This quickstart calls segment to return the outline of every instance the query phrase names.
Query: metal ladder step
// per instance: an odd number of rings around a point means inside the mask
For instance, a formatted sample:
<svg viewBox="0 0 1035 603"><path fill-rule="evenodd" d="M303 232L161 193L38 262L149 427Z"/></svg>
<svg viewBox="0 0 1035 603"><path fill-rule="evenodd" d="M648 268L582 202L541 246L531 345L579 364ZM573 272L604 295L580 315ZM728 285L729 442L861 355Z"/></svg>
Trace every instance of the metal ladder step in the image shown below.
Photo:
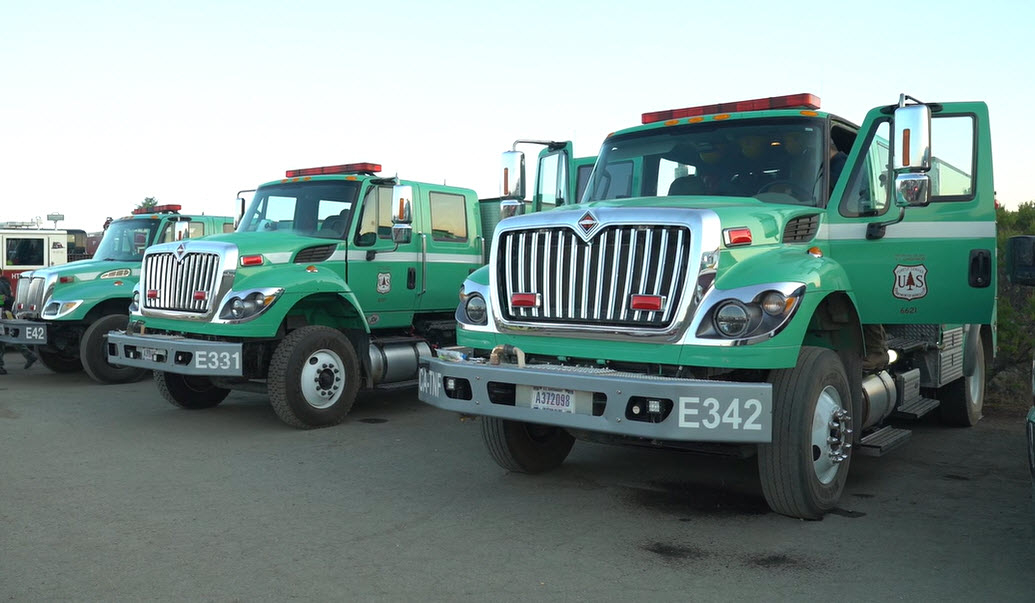
<svg viewBox="0 0 1035 603"><path fill-rule="evenodd" d="M856 449L859 454L867 456L881 456L906 443L909 439L912 431L890 426L885 426L862 438L859 447Z"/></svg>
<svg viewBox="0 0 1035 603"><path fill-rule="evenodd" d="M906 352L925 349L931 345L927 340L904 336L890 338L887 342L888 348L901 352Z"/></svg>
<svg viewBox="0 0 1035 603"><path fill-rule="evenodd" d="M937 408L941 402L935 399L920 397L895 409L892 416L896 418L911 419L915 420L920 418Z"/></svg>

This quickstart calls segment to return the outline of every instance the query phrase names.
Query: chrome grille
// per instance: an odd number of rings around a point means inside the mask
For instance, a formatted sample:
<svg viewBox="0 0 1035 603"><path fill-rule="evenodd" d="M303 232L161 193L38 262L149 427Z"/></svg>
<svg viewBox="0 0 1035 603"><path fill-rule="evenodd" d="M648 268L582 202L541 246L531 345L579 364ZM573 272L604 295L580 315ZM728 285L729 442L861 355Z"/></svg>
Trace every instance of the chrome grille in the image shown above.
<svg viewBox="0 0 1035 603"><path fill-rule="evenodd" d="M174 253L160 252L149 254L145 257L143 277L144 308L149 309L178 311L196 313L207 313L210 308L210 303L217 286L220 264L219 254L191 252L184 254L181 260L177 260Z"/></svg>
<svg viewBox="0 0 1035 603"><path fill-rule="evenodd" d="M13 307L14 311L33 312L40 312L42 308L43 299L45 291L45 277L19 277Z"/></svg>
<svg viewBox="0 0 1035 603"><path fill-rule="evenodd" d="M583 324L664 328L671 323L685 291L690 267L690 230L683 226L650 225L646 226L612 226L603 229L586 243L569 228L557 227L505 232L499 238L497 280L504 319L514 322ZM662 297L661 311L634 310L630 306L630 298L636 294ZM511 304L514 293L534 294L535 307L516 307Z"/></svg>

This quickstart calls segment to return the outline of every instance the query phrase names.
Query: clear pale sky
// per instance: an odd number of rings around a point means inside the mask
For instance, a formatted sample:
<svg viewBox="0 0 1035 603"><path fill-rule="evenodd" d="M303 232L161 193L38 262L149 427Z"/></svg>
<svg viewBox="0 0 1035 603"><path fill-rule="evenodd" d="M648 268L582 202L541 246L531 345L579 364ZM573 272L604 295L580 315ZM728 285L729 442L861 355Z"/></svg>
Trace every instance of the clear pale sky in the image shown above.
<svg viewBox="0 0 1035 603"><path fill-rule="evenodd" d="M637 124L643 111L802 92L820 95L823 108L859 124L870 107L896 102L901 91L925 101L982 100L990 104L997 198L1009 207L1035 198L1031 153L1035 8L1028 2L983 1L782 3L775 1L750 2L452 1L447 3L389 0L367 3L332 1L80 1L0 2L0 221L23 221L52 212L65 213L64 227L97 230L106 216L124 216L147 195L197 213L234 214L236 192L283 176L286 169L364 161L381 162L385 175L471 187L484 197L498 195L499 154L519 138L574 140L576 155L593 155L608 132ZM531 167L536 148L525 148Z"/></svg>

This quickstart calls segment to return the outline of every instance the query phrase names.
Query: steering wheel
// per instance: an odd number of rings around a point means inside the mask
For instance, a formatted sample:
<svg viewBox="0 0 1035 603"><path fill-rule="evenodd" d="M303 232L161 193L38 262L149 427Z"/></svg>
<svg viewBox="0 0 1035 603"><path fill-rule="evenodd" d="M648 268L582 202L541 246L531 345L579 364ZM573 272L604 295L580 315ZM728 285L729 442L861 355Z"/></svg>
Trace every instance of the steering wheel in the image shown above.
<svg viewBox="0 0 1035 603"><path fill-rule="evenodd" d="M813 194L791 180L777 180L763 185L756 193L756 195L769 192L789 195L802 202L811 202ZM782 190L771 190L778 188Z"/></svg>

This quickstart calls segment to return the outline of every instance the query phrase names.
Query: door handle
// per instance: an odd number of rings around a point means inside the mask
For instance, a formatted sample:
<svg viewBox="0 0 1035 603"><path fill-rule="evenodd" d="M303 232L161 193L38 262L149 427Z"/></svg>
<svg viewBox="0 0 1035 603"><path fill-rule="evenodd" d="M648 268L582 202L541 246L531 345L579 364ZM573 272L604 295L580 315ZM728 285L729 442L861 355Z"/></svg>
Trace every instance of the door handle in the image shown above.
<svg viewBox="0 0 1035 603"><path fill-rule="evenodd" d="M416 285L416 269L413 267L409 267L407 274L407 288L411 290L415 289Z"/></svg>
<svg viewBox="0 0 1035 603"><path fill-rule="evenodd" d="M970 252L968 279L970 286L976 288L987 288L991 283L991 254L990 250L982 249L977 249Z"/></svg>

